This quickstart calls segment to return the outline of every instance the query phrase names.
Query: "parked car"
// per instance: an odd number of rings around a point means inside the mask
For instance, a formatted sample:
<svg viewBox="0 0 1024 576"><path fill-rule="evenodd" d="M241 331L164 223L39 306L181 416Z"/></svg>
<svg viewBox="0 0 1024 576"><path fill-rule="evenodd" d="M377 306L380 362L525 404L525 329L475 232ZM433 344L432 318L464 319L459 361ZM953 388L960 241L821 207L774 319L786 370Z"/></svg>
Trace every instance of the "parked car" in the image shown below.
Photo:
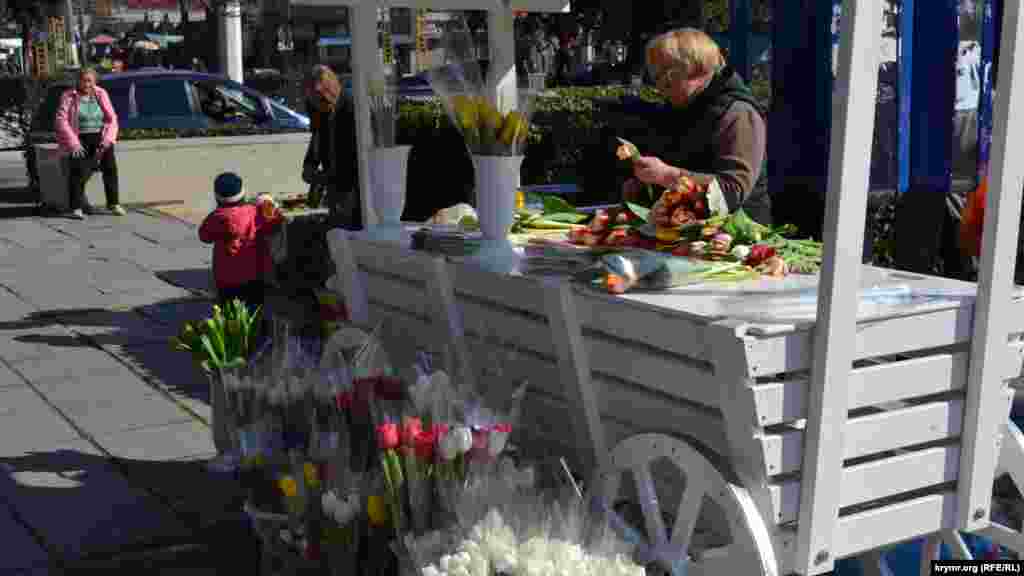
<svg viewBox="0 0 1024 576"><path fill-rule="evenodd" d="M122 129L205 129L225 125L244 125L281 131L304 130L309 128L309 117L272 100L259 92L220 76L190 71L147 69L115 74L104 75L99 78L99 85L108 91ZM46 140L54 131L54 118L61 95L71 84L57 84L50 87L45 99L34 115L32 126L32 142Z"/></svg>

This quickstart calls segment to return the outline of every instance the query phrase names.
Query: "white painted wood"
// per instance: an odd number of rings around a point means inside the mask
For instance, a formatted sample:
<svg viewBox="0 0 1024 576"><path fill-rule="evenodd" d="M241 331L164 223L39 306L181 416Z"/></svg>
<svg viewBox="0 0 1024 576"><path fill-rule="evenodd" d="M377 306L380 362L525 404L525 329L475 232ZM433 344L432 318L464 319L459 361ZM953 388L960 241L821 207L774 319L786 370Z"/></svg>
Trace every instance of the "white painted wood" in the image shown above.
<svg viewBox="0 0 1024 576"><path fill-rule="evenodd" d="M332 229L327 232L328 243L344 292L343 296L349 312L350 320L357 325L364 326L369 326L369 314L367 297L352 247L352 242L344 229Z"/></svg>
<svg viewBox="0 0 1024 576"><path fill-rule="evenodd" d="M578 306L581 318L586 328L623 340L634 341L678 356L691 358L696 361L709 361L703 331L707 325L706 321L695 317L672 313L625 299L619 299L587 289L580 289Z"/></svg>
<svg viewBox="0 0 1024 576"><path fill-rule="evenodd" d="M584 466L584 473L587 477L602 466L607 453L605 436L601 421L596 392L591 382L591 371L576 312L575 297L572 287L566 282L555 282L543 287L546 304L547 320L558 363L563 389L570 406L574 407L573 426L576 436L576 451Z"/></svg>
<svg viewBox="0 0 1024 576"><path fill-rule="evenodd" d="M487 85L488 96L496 105L502 114L518 109L518 96L515 51L514 22L513 12L509 5L510 0L499 0L488 11L488 29L489 61Z"/></svg>
<svg viewBox="0 0 1024 576"><path fill-rule="evenodd" d="M432 258L433 272L433 282L430 286L432 294L431 299L436 301L441 305L435 318L444 323L445 332L448 339L450 371L455 376L470 389L476 390L476 379L466 344L461 315L457 309L448 264L441 258Z"/></svg>
<svg viewBox="0 0 1024 576"><path fill-rule="evenodd" d="M432 304L426 300L425 286L421 283L414 284L410 282L399 280L394 277L371 274L362 269L362 280L365 284L369 302L397 309L419 317L425 320L432 319Z"/></svg>
<svg viewBox="0 0 1024 576"><path fill-rule="evenodd" d="M948 547L953 559L964 560L971 560L973 557L968 547L961 536L959 532L952 530L944 530L941 534L941 539Z"/></svg>
<svg viewBox="0 0 1024 576"><path fill-rule="evenodd" d="M932 403L851 419L843 429L844 441L842 445L831 444L839 461L865 456L958 436L961 432L963 400L955 399L950 401ZM764 435L762 442L765 460L769 475L788 474L802 469L806 464L804 431L792 430L784 433ZM808 490L806 484L801 491Z"/></svg>
<svg viewBox="0 0 1024 576"><path fill-rule="evenodd" d="M911 539L952 527L955 521L956 505L956 495L951 491L910 500L890 506L839 518L835 533L835 551L837 557L848 557L895 543Z"/></svg>
<svg viewBox="0 0 1024 576"><path fill-rule="evenodd" d="M962 389L966 383L968 360L966 352L947 353L861 368L851 372L847 382L846 407L851 410L898 400ZM806 378L757 385L753 388L757 406L757 421L766 426L796 420L807 417L806 407L807 391L810 385Z"/></svg>
<svg viewBox="0 0 1024 576"><path fill-rule="evenodd" d="M996 543L1020 554L1024 554L1024 535L1017 531L998 523L992 523L987 527L976 532L977 534L991 539Z"/></svg>
<svg viewBox="0 0 1024 576"><path fill-rule="evenodd" d="M959 448L956 444L903 454L882 460L844 468L840 489L840 507L846 507L873 501L947 482L955 482L959 467ZM770 484L775 514L774 522L780 524L795 521L798 517L801 484L798 480Z"/></svg>
<svg viewBox="0 0 1024 576"><path fill-rule="evenodd" d="M349 12L349 28L352 40L352 85L357 143L357 163L359 175L359 185L364 228L368 228L376 224L376 216L373 210L372 189L369 156L373 144L368 87L369 77L381 68L378 56L379 44L377 30L377 23L379 3L375 0L363 0L353 4Z"/></svg>
<svg viewBox="0 0 1024 576"><path fill-rule="evenodd" d="M1020 488L1024 488L1024 435L1015 423L1007 419L1005 428L1005 432L1001 442L1000 457L998 468L1002 472L1008 473L1015 484Z"/></svg>
<svg viewBox="0 0 1024 576"><path fill-rule="evenodd" d="M849 343L854 360L949 346L970 341L972 314L970 308L954 308L857 325L853 340ZM796 333L753 339L751 345L751 361L756 376L764 376L785 372L805 370L811 367L815 332L803 331Z"/></svg>
<svg viewBox="0 0 1024 576"><path fill-rule="evenodd" d="M507 276L494 273L470 264L462 264L455 258L450 270L456 297L468 296L477 300L498 303L507 308L541 314L544 307L543 294L535 288L537 279L518 276Z"/></svg>
<svg viewBox="0 0 1024 576"><path fill-rule="evenodd" d="M998 82L999 94L995 104L991 173L986 205L977 301L971 355L972 360L965 410L965 423L958 493L961 499L958 515L958 527L963 530L974 530L988 526L992 484L998 456L993 439L1003 422L1000 412L998 390L1002 384L999 374L1006 340L1011 331L1011 317L1007 314L1012 291L1021 204L1021 190L1024 183L1024 165L1015 157L1024 146L1024 114L1010 114L1011 105L1024 96L1024 57L1017 56L1018 42L1024 38L1024 13L1020 2L1007 2L1004 8L1000 49L1001 59Z"/></svg>
<svg viewBox="0 0 1024 576"><path fill-rule="evenodd" d="M747 491L741 487L727 481L720 470L683 440L658 434L641 434L624 439L612 451L604 468L596 476L593 489L587 496L607 506L618 496L622 473L632 472L637 490L637 499L643 510L647 534L641 553L673 573L682 573L688 566L677 572L672 572L674 567L681 567L691 555L692 527L706 499L720 506L728 521L731 540L729 552L736 562L731 568L735 574L774 575L779 573L770 534ZM661 460L669 461L685 478L685 488L679 509L688 513L676 517L676 525L671 528L671 539L666 529L651 473L651 463ZM614 512L606 509L608 514L615 516Z"/></svg>

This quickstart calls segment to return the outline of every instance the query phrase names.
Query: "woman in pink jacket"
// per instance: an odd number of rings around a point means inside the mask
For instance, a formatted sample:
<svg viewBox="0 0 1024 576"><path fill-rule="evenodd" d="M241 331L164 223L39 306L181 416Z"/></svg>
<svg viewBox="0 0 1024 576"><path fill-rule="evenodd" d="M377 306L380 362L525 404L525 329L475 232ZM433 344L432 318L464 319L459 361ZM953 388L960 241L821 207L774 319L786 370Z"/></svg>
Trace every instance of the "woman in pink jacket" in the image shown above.
<svg viewBox="0 0 1024 576"><path fill-rule="evenodd" d="M84 68L79 72L77 88L67 90L62 96L56 115L56 132L59 145L64 152L70 155L70 174L69 181L71 217L80 220L86 218L83 210L94 213L87 201L85 187L97 165L102 172L108 209L115 215L124 215L125 211L119 204L117 167L113 148L118 134L118 121L107 92L97 85L97 75L93 68Z"/></svg>

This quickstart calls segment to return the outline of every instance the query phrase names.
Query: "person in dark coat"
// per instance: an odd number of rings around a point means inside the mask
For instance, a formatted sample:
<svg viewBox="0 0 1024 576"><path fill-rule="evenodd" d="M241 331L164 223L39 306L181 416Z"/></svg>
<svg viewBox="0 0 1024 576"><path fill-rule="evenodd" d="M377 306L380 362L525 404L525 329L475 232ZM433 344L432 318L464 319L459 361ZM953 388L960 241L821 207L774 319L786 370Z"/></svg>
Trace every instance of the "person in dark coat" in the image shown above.
<svg viewBox="0 0 1024 576"><path fill-rule="evenodd" d="M649 42L646 52L647 67L658 88L672 104L653 125L661 126L671 133L647 150L639 141L642 157L633 164L634 178L624 184L623 193L626 198L637 197L644 183L671 188L684 174L703 184L716 179L731 212L741 207L753 218L767 225L771 224L770 198L763 183L766 140L766 112L739 75L727 64L718 45L704 32L689 27L658 35Z"/></svg>
<svg viewBox="0 0 1024 576"><path fill-rule="evenodd" d="M303 164L303 180L315 187L322 185L330 212L330 220L333 225L353 229L362 229L362 204L360 199L354 105L351 99L344 94L339 79L328 66L319 65L313 68L307 83L307 104L311 122L312 135Z"/></svg>

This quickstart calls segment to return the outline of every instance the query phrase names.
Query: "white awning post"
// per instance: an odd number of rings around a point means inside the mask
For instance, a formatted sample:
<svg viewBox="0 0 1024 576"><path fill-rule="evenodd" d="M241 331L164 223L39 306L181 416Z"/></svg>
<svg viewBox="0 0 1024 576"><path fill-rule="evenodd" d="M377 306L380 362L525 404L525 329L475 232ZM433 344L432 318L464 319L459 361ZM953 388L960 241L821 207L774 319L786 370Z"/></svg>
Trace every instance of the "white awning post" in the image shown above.
<svg viewBox="0 0 1024 576"><path fill-rule="evenodd" d="M220 52L222 73L234 81L240 83L244 82L243 65L242 12L240 0L227 0L222 4L220 17L221 25L221 41Z"/></svg>
<svg viewBox="0 0 1024 576"><path fill-rule="evenodd" d="M1024 114L1010 115L1010 107L1023 93L1021 83L1024 79L1024 57L1016 58L1017 43L1024 33L1024 12L1019 1L1005 2L1000 49L1000 68L997 83L999 93L995 103L989 189L986 199L981 261L974 314L970 356L969 376L964 413L958 489L957 530L974 531L988 526L994 473L998 460L997 435L1005 424L1006 414L1000 410L1001 371L1008 352L1006 347L1011 318L1005 311L1011 301L1021 205L1021 192L1024 181L1024 166L1012 156L1024 146Z"/></svg>
<svg viewBox="0 0 1024 576"><path fill-rule="evenodd" d="M488 95L497 104L498 110L504 114L518 108L518 95L515 59L514 16L508 0L498 0L497 5L489 8L488 16L489 69L487 83Z"/></svg>
<svg viewBox="0 0 1024 576"><path fill-rule="evenodd" d="M833 99L829 176L824 232L824 251L818 293L817 320L814 329L814 350L808 402L795 567L798 574L820 573L832 570L835 560L833 534L838 521L843 459L843 431L847 422L847 382L854 356L863 238L874 124L882 15L880 0L845 0L839 55L837 98Z"/></svg>
<svg viewBox="0 0 1024 576"><path fill-rule="evenodd" d="M375 0L364 0L350 7L349 14L352 43L352 85L357 135L357 157L359 176L359 185L364 228L368 228L378 223L372 207L372 182L370 176L369 156L373 143L368 87L368 81L380 70L379 56L379 46L377 30L378 4Z"/></svg>

